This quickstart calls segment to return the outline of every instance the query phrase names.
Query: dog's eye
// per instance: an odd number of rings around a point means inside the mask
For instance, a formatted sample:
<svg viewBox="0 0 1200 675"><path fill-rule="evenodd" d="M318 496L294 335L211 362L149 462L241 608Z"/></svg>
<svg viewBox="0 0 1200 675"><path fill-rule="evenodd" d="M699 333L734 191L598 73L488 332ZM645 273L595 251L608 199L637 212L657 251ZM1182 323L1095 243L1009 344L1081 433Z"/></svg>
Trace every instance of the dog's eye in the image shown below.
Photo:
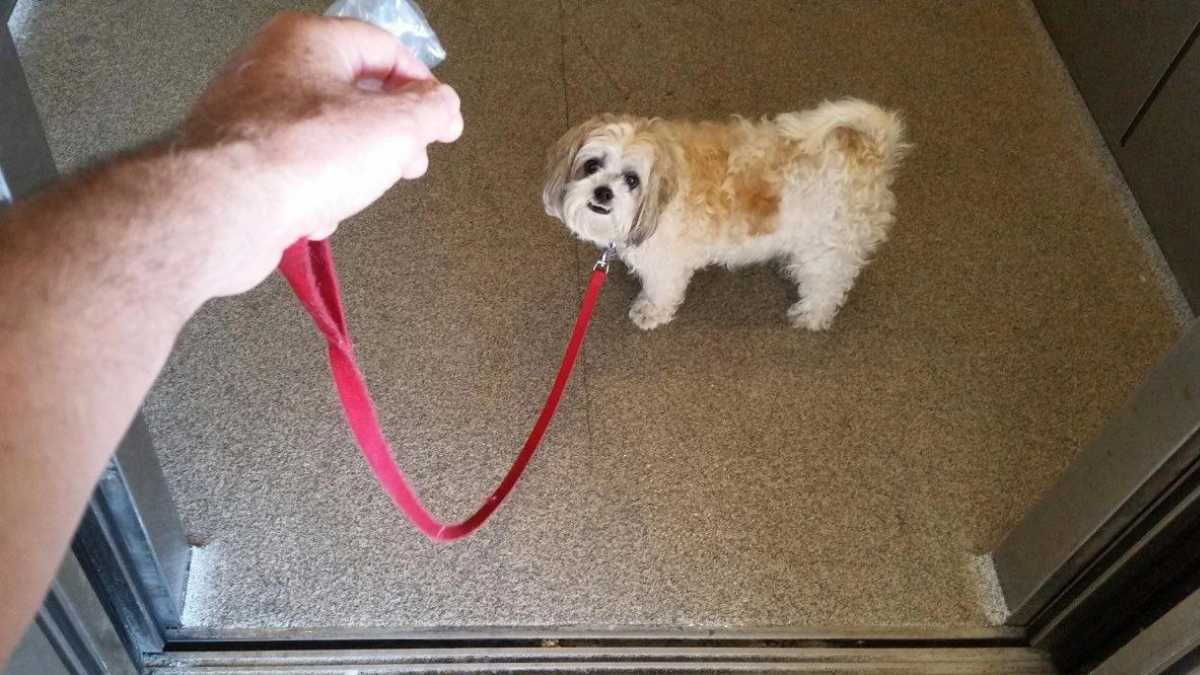
<svg viewBox="0 0 1200 675"><path fill-rule="evenodd" d="M599 171L602 167L602 161L597 158L590 158L582 165L584 175L592 175Z"/></svg>
<svg viewBox="0 0 1200 675"><path fill-rule="evenodd" d="M624 173L624 182L630 190L634 190L638 188L640 184L640 178L636 173L630 172Z"/></svg>

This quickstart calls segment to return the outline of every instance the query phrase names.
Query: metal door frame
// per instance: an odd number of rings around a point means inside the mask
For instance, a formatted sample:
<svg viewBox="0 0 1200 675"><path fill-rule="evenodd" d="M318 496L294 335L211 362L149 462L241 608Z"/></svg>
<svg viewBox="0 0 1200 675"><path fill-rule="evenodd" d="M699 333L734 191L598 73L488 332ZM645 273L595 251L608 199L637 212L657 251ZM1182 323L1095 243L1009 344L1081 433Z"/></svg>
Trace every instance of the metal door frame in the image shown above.
<svg viewBox="0 0 1200 675"><path fill-rule="evenodd" d="M1140 672L1144 675L1163 675L1169 671L1178 672L1193 672L1200 667L1200 633L1195 629L1200 623L1200 590L1193 593L1093 670L1093 675L1123 675Z"/></svg>
<svg viewBox="0 0 1200 675"><path fill-rule="evenodd" d="M9 675L93 675L97 673L112 675L133 675L139 671L139 666L129 654L120 632L110 620L107 612L75 557L67 554L41 608L11 658L5 671Z"/></svg>
<svg viewBox="0 0 1200 675"><path fill-rule="evenodd" d="M1098 438L1080 453L1050 490L1033 506L992 555L1011 615L1010 623L1027 625L1109 544L1168 489L1195 462L1200 451L1197 434L1200 429L1200 322L1193 324L1167 356L1153 368L1142 385L1108 423Z"/></svg>
<svg viewBox="0 0 1200 675"><path fill-rule="evenodd" d="M1031 643L1054 652L1061 663L1069 667L1092 666L1169 610L1200 585L1200 575L1190 571L1200 564L1200 437L1200 321L1195 321L1092 443L1085 447L1056 483L1027 514L992 555L998 578L1010 612L1009 624L1029 627ZM1086 645L1091 654L1080 654L1080 645Z"/></svg>

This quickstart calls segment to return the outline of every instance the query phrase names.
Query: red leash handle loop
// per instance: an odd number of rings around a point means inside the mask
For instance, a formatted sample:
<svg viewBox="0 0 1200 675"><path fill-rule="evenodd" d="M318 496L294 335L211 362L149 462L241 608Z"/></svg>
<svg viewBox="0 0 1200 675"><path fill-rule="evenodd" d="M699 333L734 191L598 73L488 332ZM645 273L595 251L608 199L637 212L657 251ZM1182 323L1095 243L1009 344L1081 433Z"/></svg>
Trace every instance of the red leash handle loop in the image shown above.
<svg viewBox="0 0 1200 675"><path fill-rule="evenodd" d="M464 537L480 527L507 497L527 467L552 419L572 371L579 350L584 340L594 306L606 278L607 258L595 268L556 378L540 414L513 464L494 491L474 513L460 523L450 524L440 522L428 511L396 464L390 446L382 433L372 400L354 355L352 339L347 328L329 242L300 240L285 251L279 269L327 342L331 371L348 423L360 449L380 484L413 525L432 541L450 541Z"/></svg>

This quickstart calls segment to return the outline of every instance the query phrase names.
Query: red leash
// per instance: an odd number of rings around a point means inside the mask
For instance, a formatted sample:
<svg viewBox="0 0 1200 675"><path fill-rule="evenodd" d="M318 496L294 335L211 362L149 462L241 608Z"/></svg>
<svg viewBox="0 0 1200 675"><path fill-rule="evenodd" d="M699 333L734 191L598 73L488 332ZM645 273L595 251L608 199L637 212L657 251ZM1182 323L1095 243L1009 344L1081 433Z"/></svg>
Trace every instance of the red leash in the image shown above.
<svg viewBox="0 0 1200 675"><path fill-rule="evenodd" d="M352 340L346 325L337 278L328 242L302 240L287 248L278 267L327 341L332 375L350 427L363 454L379 482L398 507L422 533L432 540L449 541L464 537L480 527L508 495L528 465L553 416L571 373L578 352L584 340L593 308L606 278L610 254L607 250L594 269L576 322L556 378L542 410L512 466L494 491L473 515L457 524L442 523L430 514L395 463L391 449L382 432L367 388L354 356Z"/></svg>

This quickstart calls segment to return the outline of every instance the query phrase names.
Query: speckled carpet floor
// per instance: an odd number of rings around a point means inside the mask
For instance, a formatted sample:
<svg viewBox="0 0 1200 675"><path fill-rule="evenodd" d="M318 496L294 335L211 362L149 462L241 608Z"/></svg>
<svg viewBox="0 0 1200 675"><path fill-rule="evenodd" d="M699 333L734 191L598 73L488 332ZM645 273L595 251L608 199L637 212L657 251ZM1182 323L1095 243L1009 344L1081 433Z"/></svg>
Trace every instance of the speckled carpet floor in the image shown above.
<svg viewBox="0 0 1200 675"><path fill-rule="evenodd" d="M831 333L816 335L790 330L783 317L794 291L770 269L702 274L674 324L646 335L624 318L637 284L618 273L605 291L581 367L541 452L511 500L475 538L449 546L427 544L396 513L352 445L331 388L319 339L278 277L244 297L211 302L189 326L145 408L170 484L197 552L185 621L199 627L407 627L485 625L983 625L987 615L970 559L993 546L1068 463L1178 333L1171 302L1120 182L1031 9L1018 2L899 2L428 0L424 4L450 54L439 75L460 89L468 128L457 146L436 149L428 178L394 189L333 239L361 360L400 460L436 512L449 519L468 513L498 479L530 426L553 375L594 253L541 213L543 151L568 125L602 109L658 115L755 115L810 106L824 98L854 94L904 111L917 147L898 180L899 218L893 239L865 273ZM24 0L13 25L59 166L68 169L169 128L227 54L278 8L323 6L313 1Z"/></svg>

